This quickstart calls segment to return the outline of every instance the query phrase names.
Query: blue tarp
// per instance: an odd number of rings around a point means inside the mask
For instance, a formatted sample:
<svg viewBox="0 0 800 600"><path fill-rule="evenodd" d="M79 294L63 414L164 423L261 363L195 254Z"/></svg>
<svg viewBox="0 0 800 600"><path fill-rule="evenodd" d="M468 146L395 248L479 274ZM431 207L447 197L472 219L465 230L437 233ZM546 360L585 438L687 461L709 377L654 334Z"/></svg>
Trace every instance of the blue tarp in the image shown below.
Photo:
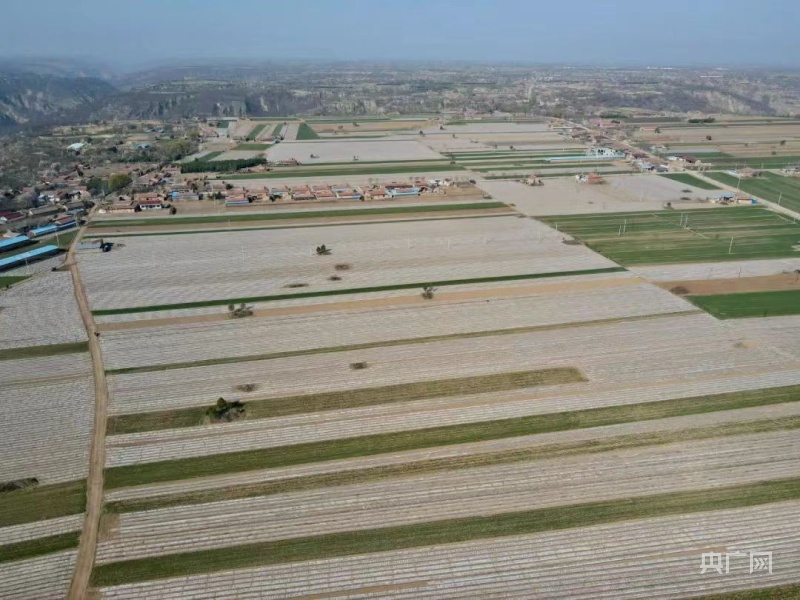
<svg viewBox="0 0 800 600"><path fill-rule="evenodd" d="M31 262L59 252L60 250L56 245L47 245L33 250L15 255L4 259L0 259L0 271L10 269L24 264L27 262Z"/></svg>
<svg viewBox="0 0 800 600"><path fill-rule="evenodd" d="M23 246L31 242L27 236L21 235L11 238L3 239L0 243L0 252L2 252L19 247Z"/></svg>

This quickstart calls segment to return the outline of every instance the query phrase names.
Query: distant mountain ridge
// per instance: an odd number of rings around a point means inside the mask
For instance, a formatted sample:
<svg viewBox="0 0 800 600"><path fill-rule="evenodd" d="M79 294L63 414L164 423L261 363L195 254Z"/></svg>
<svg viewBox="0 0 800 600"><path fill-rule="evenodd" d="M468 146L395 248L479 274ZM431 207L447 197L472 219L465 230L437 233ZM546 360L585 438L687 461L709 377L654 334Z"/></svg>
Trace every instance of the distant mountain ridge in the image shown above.
<svg viewBox="0 0 800 600"><path fill-rule="evenodd" d="M56 123L73 118L85 110L89 113L97 103L116 94L116 88L105 80L95 77L58 76L50 74L41 74L12 70L0 71L0 128L10 128L26 124L35 125Z"/></svg>

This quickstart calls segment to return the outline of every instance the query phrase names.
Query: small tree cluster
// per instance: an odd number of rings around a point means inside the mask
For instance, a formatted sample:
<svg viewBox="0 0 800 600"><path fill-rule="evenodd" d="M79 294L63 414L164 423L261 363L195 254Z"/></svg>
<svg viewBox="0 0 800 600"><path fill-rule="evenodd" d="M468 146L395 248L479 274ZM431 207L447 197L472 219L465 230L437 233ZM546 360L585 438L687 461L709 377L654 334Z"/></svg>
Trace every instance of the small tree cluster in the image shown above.
<svg viewBox="0 0 800 600"><path fill-rule="evenodd" d="M436 289L434 286L430 285L426 285L423 287L423 291L421 295L423 299L433 299Z"/></svg>
<svg viewBox="0 0 800 600"><path fill-rule="evenodd" d="M206 410L207 416L217 421L225 421L230 422L244 415L245 411L245 405L240 400L229 402L220 396L215 404Z"/></svg>

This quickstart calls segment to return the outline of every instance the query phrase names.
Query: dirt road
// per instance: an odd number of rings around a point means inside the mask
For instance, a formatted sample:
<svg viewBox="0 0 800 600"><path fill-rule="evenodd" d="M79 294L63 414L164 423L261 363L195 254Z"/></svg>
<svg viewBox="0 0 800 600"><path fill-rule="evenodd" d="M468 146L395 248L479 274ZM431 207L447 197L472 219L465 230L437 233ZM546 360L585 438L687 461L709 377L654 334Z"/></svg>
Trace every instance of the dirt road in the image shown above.
<svg viewBox="0 0 800 600"><path fill-rule="evenodd" d="M79 544L75 568L67 598L71 600L84 600L87 596L87 591L95 557L99 525L102 512L105 451L105 439L108 393L104 366L99 342L95 334L96 329L75 258L75 247L85 228L81 228L74 240L67 255L66 262L72 276L76 299L87 334L92 364L95 388L93 432L90 451L90 461L87 485L87 501L84 525Z"/></svg>
<svg viewBox="0 0 800 600"><path fill-rule="evenodd" d="M669 290L679 287L686 289L680 295L690 294L699 295L727 294L764 291L795 290L800 289L800 277L795 273L786 273L775 275L702 280L693 280L657 282L658 287Z"/></svg>

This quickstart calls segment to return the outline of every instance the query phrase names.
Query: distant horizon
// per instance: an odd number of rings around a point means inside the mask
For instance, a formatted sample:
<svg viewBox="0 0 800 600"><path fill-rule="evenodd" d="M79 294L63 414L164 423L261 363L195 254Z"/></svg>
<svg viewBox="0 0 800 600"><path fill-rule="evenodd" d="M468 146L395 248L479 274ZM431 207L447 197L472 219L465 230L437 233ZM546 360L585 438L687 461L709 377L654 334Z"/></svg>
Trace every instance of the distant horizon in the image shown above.
<svg viewBox="0 0 800 600"><path fill-rule="evenodd" d="M77 4L54 0L7 0L4 4L5 29L0 39L0 56L69 56L90 58L116 70L135 70L165 63L225 60L254 61L396 62L459 61L468 64L504 64L614 67L737 68L800 68L800 3L789 0L771 0L758 6L744 0L673 0L666 9L634 0L616 0L612 5L591 0L575 0L569 3L544 3L521 0L295 0L288 2L236 0L223 4L209 0L143 0L133 3L110 0L81 0Z"/></svg>
<svg viewBox="0 0 800 600"><path fill-rule="evenodd" d="M701 70L744 71L754 69L768 69L778 71L800 71L800 65L741 63L737 64L669 63L662 64L640 62L617 63L599 62L539 62L516 60L425 59L421 58L347 59L315 58L310 57L256 58L213 56L198 58L180 57L155 59L142 61L111 60L83 55L50 55L20 54L0 57L0 69L5 65L22 66L26 64L65 64L75 67L83 67L112 71L116 74L123 75L151 70L171 68L196 68L222 66L243 67L264 67L295 63L307 65L418 65L467 67L471 66L486 67L508 67L554 69L659 70Z"/></svg>

